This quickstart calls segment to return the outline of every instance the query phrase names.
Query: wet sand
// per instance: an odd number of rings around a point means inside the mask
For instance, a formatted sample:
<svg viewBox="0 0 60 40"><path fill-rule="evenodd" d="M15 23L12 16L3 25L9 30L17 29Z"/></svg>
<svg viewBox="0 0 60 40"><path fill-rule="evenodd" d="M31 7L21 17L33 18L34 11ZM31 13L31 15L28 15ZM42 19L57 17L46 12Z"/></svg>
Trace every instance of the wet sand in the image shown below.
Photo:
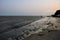
<svg viewBox="0 0 60 40"><path fill-rule="evenodd" d="M29 37L23 40L60 40L60 31L58 30L59 31L55 30L53 31L44 33L40 34L41 33L35 34L33 34Z"/></svg>

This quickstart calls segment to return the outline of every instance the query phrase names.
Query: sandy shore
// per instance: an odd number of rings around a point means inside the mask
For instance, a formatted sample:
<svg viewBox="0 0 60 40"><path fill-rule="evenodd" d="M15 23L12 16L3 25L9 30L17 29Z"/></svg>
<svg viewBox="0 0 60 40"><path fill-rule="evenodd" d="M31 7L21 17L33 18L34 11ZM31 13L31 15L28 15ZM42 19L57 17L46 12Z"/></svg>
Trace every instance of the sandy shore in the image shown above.
<svg viewBox="0 0 60 40"><path fill-rule="evenodd" d="M33 34L27 38L25 38L24 40L60 40L60 21L59 22L60 18L57 18L57 17L54 18L54 17L49 18L49 20L48 20L49 22L47 24L45 23L45 25L49 25L46 27L46 29L43 29L43 31L35 34ZM44 27L45 27L45 26Z"/></svg>

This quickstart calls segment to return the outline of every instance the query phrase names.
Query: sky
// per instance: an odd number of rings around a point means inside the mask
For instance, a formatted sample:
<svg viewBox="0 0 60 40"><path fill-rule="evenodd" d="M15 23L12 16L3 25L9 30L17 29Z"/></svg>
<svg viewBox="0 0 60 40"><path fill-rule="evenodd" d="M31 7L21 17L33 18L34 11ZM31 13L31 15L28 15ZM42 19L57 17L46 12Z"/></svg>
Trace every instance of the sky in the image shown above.
<svg viewBox="0 0 60 40"><path fill-rule="evenodd" d="M0 0L0 16L5 15L50 15L55 13L55 11L60 9L60 0Z"/></svg>

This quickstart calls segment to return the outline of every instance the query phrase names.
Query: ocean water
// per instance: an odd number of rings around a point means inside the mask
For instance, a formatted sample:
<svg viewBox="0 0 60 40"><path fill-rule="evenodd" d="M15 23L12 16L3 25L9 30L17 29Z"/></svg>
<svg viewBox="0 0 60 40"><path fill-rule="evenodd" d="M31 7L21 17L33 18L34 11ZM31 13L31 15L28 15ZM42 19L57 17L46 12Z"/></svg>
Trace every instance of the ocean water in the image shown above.
<svg viewBox="0 0 60 40"><path fill-rule="evenodd" d="M0 16L0 32L2 32L6 30L7 32L8 29L12 29L16 28L21 27L28 24L41 18L40 16Z"/></svg>
<svg viewBox="0 0 60 40"><path fill-rule="evenodd" d="M16 38L17 36L20 36L16 34L23 34L21 35L22 36L24 35L21 30L23 29L21 27L25 26L25 25L27 25L42 18L42 16L0 16L0 36L1 36L1 40L3 40L3 38L7 40L7 38L14 37ZM27 31L27 34L29 34L29 32ZM18 32L14 30L18 30ZM27 28L26 30L28 30ZM20 28L20 29L19 28ZM24 28L23 28L24 29ZM30 31L31 31L31 30ZM20 31L20 32L19 31ZM18 32L19 32L19 33ZM26 35L25 35L26 36ZM23 39L23 38L22 38Z"/></svg>

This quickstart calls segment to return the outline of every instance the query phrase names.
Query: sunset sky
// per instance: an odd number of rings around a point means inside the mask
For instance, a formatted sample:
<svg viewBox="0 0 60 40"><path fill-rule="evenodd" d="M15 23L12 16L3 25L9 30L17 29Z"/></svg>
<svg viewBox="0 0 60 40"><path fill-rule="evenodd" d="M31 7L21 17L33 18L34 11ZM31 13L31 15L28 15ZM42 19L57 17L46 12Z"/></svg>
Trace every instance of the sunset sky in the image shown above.
<svg viewBox="0 0 60 40"><path fill-rule="evenodd" d="M54 14L55 11L60 9L60 0L0 0L0 15L49 15Z"/></svg>

